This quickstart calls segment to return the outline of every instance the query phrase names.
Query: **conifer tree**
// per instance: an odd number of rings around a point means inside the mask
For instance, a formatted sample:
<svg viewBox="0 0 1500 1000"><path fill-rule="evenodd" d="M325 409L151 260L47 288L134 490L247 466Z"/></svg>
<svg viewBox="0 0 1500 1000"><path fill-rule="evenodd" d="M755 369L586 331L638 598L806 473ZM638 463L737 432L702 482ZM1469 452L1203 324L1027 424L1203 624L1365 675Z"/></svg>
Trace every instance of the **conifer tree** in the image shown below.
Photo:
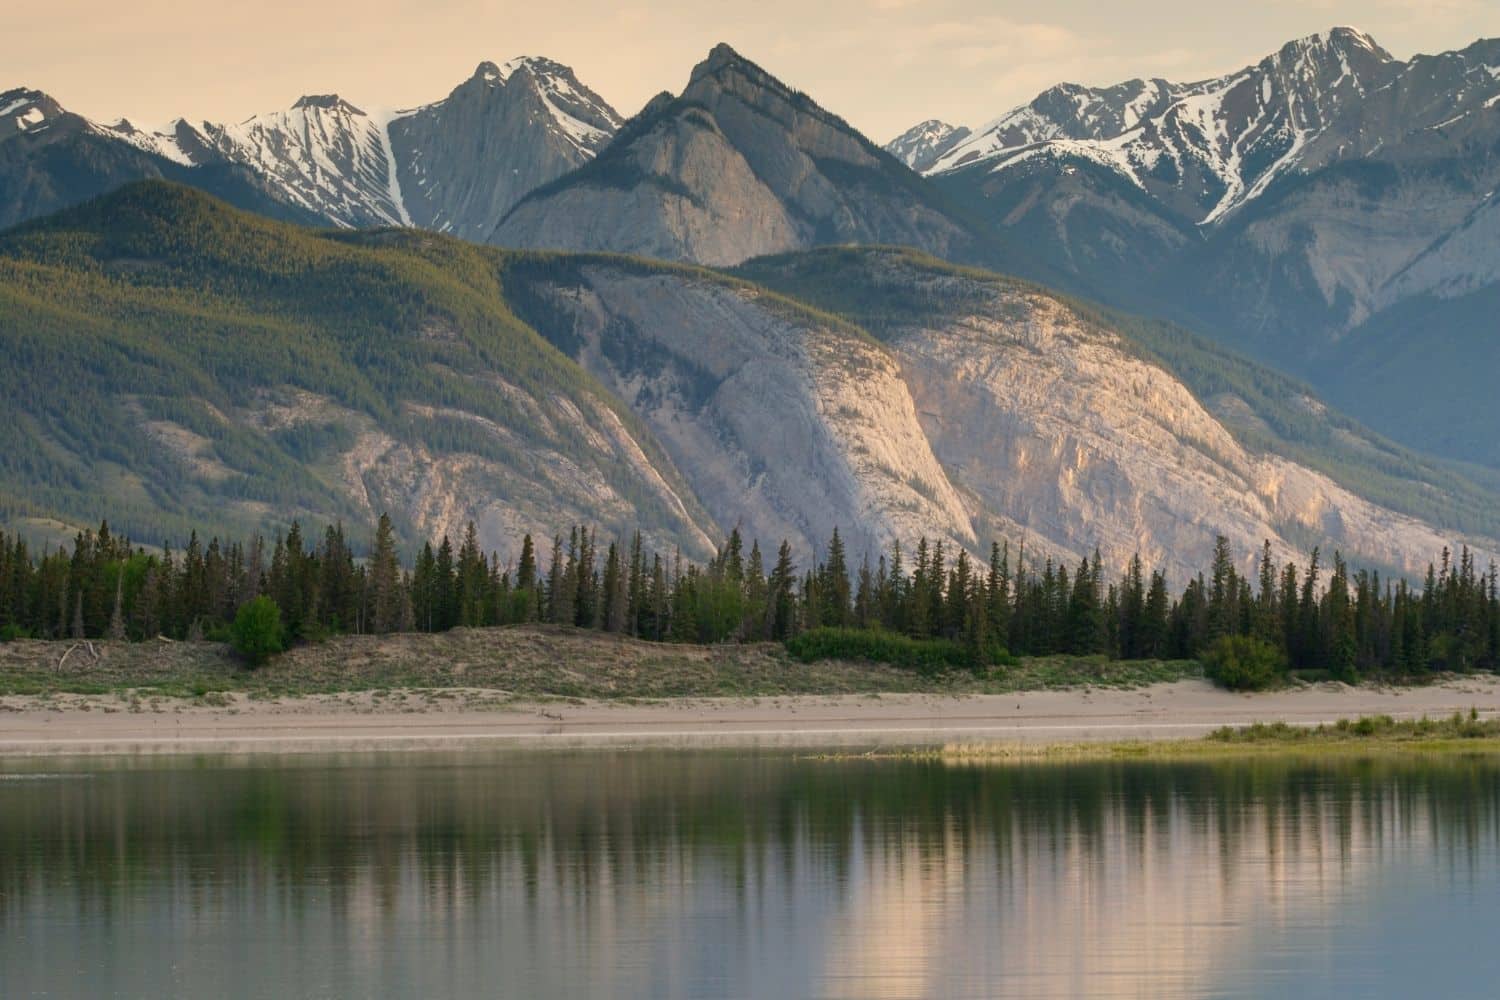
<svg viewBox="0 0 1500 1000"><path fill-rule="evenodd" d="M602 626L604 630L613 633L625 632L626 627L629 597L626 576L622 567L617 545L612 541L609 548L605 566L602 588Z"/></svg>
<svg viewBox="0 0 1500 1000"><path fill-rule="evenodd" d="M778 551L777 561L768 581L768 633L772 640L783 641L795 634L796 580L796 568L792 560L789 541L783 540Z"/></svg>
<svg viewBox="0 0 1500 1000"><path fill-rule="evenodd" d="M383 513L379 519L370 561L370 582L372 594L370 618L370 629L377 634L388 634L400 626L403 599L400 593L400 572L395 548L394 527L388 515Z"/></svg>
<svg viewBox="0 0 1500 1000"><path fill-rule="evenodd" d="M851 588L844 546L838 529L835 525L828 547L828 557L822 571L818 586L820 600L818 614L821 624L833 627L848 626L851 612Z"/></svg>

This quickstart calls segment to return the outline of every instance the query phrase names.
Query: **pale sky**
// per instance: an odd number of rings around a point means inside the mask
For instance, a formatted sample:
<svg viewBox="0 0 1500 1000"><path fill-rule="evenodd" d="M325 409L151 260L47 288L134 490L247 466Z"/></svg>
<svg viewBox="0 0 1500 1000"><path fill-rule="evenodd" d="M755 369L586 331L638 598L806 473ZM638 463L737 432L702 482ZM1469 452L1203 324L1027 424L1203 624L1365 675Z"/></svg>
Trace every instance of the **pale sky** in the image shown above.
<svg viewBox="0 0 1500 1000"><path fill-rule="evenodd" d="M482 61L541 54L573 66L580 78L628 116L659 90L680 91L691 67L721 40L882 142L926 117L977 126L1061 80L1103 86L1139 75L1191 80L1220 75L1257 60L1290 39L1346 23L1366 30L1397 57L1463 47L1477 38L1500 36L1500 0L1269 0L1229 5L1220 0L1051 0L1045 3L1003 0L659 0L624 4L590 0L256 0L196 4L157 0L49 0L21 17L0 17L0 90L23 85L45 90L70 109L105 122L123 116L150 128L180 115L228 122L288 106L301 94L337 92L359 106L407 107L443 97Z"/></svg>

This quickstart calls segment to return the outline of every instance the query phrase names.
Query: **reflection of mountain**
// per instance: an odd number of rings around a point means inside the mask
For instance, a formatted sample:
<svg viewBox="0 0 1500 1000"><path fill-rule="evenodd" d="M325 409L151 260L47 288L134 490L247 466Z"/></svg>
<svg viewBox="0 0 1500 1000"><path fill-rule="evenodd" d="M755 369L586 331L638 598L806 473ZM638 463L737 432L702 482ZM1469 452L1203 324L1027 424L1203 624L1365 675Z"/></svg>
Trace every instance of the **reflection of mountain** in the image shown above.
<svg viewBox="0 0 1500 1000"><path fill-rule="evenodd" d="M169 968L175 990L208 995L226 975L291 996L323 990L337 995L696 996L1160 996L1273 991L1284 983L1245 966L1245 955L1274 953L1282 976L1326 955L1335 931L1353 919L1380 920L1372 889L1396 872L1440 895L1500 878L1500 762L1478 760L1190 765L1055 765L971 769L910 762L818 762L775 756L581 753L576 755L416 756L375 761L133 766L70 780L0 781L0 992L24 996L64 968L80 970L75 992L153 993ZM1476 892L1478 911L1404 898L1403 917L1454 939L1494 924L1496 894ZM1374 976L1387 956L1358 954Z"/></svg>
<svg viewBox="0 0 1500 1000"><path fill-rule="evenodd" d="M1264 947L1285 948L1289 934L1303 951L1323 947L1339 907L1358 901L1375 867L1424 854L1440 836L1432 815L1380 794L1364 813L1352 816L1342 793L1297 800L1284 789L1267 800L1245 799L1241 809L1220 811L1178 795L1153 799L1141 809L1106 808L1089 828L1017 813L999 826L956 820L934 840L913 840L872 830L870 850L856 861L848 898L829 936L824 975L830 997L980 996L1109 997L1240 995L1244 956L1258 939Z"/></svg>

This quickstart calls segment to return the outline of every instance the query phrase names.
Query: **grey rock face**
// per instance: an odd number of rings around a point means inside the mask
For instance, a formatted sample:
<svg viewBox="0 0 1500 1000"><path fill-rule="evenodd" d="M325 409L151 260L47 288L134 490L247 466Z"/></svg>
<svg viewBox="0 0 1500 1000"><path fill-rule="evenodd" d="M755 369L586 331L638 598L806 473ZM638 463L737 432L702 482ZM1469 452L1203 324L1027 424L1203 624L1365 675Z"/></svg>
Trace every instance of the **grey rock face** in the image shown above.
<svg viewBox="0 0 1500 1000"><path fill-rule="evenodd" d="M543 271L534 278L528 307L520 310L643 419L725 535L736 525L766 546L787 538L803 553L818 549L838 527L854 552L877 552L896 538L908 543L923 534L952 539L972 549L977 543L966 506L933 454L896 360L884 348L844 325L829 322L751 287L677 271L653 271L621 263L585 259L564 274Z"/></svg>
<svg viewBox="0 0 1500 1000"><path fill-rule="evenodd" d="M592 159L617 131L621 120L605 101L578 81L571 69L546 59L522 59L500 67L485 62L444 100L392 118L389 137L398 171L399 186L412 224L483 242L506 212L524 195Z"/></svg>
<svg viewBox="0 0 1500 1000"><path fill-rule="evenodd" d="M495 231L491 241L505 246L641 252L671 259L713 264L732 264L752 256L842 242L905 244L960 258L973 251L974 239L963 223L948 214L916 176L843 122L721 44L694 70L688 85L678 99L653 102L597 160L559 182L533 193L515 207Z"/></svg>
<svg viewBox="0 0 1500 1000"><path fill-rule="evenodd" d="M722 532L736 525L763 543L788 538L802 553L814 550L838 526L855 555L924 535L980 552L996 537L1026 543L1029 552L1076 559L1098 548L1108 562L1121 567L1137 552L1183 580L1210 558L1217 534L1229 536L1246 567L1267 538L1280 557L1304 557L1309 539L1368 563L1417 572L1450 540L1427 524L1368 502L1319 473L1279 455L1249 451L1174 375L1139 354L1118 332L1035 287L949 268L924 266L900 252L863 251L855 273L836 272L890 307L882 344L744 285L599 257L518 267L509 287L531 289L516 308L642 418ZM817 255L791 255L764 266L825 274ZM1495 542L1475 538L1477 548L1493 552Z"/></svg>
<svg viewBox="0 0 1500 1000"><path fill-rule="evenodd" d="M1287 554L1313 543L1360 554L1362 561L1419 573L1445 535L1418 519L1381 508L1286 455L1251 449L1227 429L1235 401L1216 399L1212 410L1171 373L1141 354L1118 329L1031 285L923 264L904 254L869 251L852 255L856 263L832 272L884 307L881 336L895 353L934 454L968 504L978 536L1029 540L1030 550L1081 557L1097 546L1109 562L1124 562L1136 551L1180 574L1192 573L1209 556L1215 534L1226 534L1245 563L1263 539ZM760 266L794 271L805 264L789 258ZM1475 538L1478 547L1494 552L1494 539ZM1308 399L1309 411L1324 411L1321 403ZM900 303L942 304L906 309Z"/></svg>

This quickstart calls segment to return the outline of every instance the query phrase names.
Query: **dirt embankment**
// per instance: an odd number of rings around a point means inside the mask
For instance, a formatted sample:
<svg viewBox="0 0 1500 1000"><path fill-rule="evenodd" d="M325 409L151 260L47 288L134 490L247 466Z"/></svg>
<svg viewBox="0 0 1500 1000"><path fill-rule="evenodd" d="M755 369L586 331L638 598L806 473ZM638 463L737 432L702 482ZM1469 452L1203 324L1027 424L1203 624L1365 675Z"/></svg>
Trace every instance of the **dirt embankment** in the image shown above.
<svg viewBox="0 0 1500 1000"><path fill-rule="evenodd" d="M984 677L964 672L936 679L865 663L798 664L775 645L705 647L662 645L567 629L529 627L387 637L347 637L294 650L257 671L248 671L222 646L205 643L13 643L0 645L0 754L34 754L405 749L478 745L797 745L873 749L989 741L1044 744L1132 740L1174 740L1203 735L1216 727L1275 721L1311 725L1378 713L1406 719L1476 710L1482 718L1500 714L1500 678L1451 678L1422 687L1349 687L1330 683L1250 696L1218 690L1179 664L1107 664L1097 660L1034 660Z"/></svg>
<svg viewBox="0 0 1500 1000"><path fill-rule="evenodd" d="M806 664L793 660L778 643L704 646L651 643L598 632L547 626L458 630L435 635L349 636L295 648L250 671L223 644L158 641L141 643L16 642L0 645L0 694L100 694L135 690L143 696L188 697L234 692L263 696L406 689L485 689L520 697L597 699L888 693L892 692L987 693L1084 686L1133 687L1199 675L1196 664L1155 662L1113 663L1099 659L1039 658L981 674L963 670L935 677L879 664L828 661Z"/></svg>

